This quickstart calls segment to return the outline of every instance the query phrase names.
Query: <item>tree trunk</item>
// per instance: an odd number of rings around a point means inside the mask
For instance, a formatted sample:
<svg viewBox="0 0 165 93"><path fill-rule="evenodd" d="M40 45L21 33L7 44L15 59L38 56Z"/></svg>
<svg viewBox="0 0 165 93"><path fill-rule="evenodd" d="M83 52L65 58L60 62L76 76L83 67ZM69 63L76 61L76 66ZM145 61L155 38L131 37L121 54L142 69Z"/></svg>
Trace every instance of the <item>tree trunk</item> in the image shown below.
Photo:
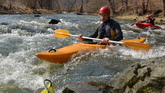
<svg viewBox="0 0 165 93"><path fill-rule="evenodd" d="M115 11L114 12L115 8L115 4L114 0L108 0L110 7L109 7L111 11L112 16L113 15Z"/></svg>
<svg viewBox="0 0 165 93"><path fill-rule="evenodd" d="M83 0L80 1L82 1L81 4L80 11L78 12L83 13Z"/></svg>
<svg viewBox="0 0 165 93"><path fill-rule="evenodd" d="M149 0L146 0L148 1L143 0L142 5L142 13L143 15L147 13L148 12L148 8Z"/></svg>
<svg viewBox="0 0 165 93"><path fill-rule="evenodd" d="M126 7L124 7L125 11L123 12L127 13L128 9L128 0L124 0L122 1L123 5L124 6Z"/></svg>
<svg viewBox="0 0 165 93"><path fill-rule="evenodd" d="M134 14L138 14L137 4L137 0L132 0L133 2L133 10Z"/></svg>
<svg viewBox="0 0 165 93"><path fill-rule="evenodd" d="M55 11L62 12L61 7L59 1L60 0L53 0L55 3L52 4L52 9L54 5L56 5L55 9L57 10Z"/></svg>
<svg viewBox="0 0 165 93"><path fill-rule="evenodd" d="M165 16L165 0L162 0L163 4L163 16Z"/></svg>

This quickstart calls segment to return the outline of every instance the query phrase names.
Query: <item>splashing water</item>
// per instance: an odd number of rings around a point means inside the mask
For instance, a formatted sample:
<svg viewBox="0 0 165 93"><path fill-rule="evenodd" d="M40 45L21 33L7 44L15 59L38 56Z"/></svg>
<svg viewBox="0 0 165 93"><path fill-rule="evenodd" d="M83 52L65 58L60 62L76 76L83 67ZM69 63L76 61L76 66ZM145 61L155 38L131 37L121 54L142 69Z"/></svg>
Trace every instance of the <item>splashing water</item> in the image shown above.
<svg viewBox="0 0 165 93"><path fill-rule="evenodd" d="M72 34L82 34L86 36L93 34L94 30L99 26L101 22L98 16L86 15L64 14L57 14L55 15L41 15L41 17L34 17L34 15L0 15L0 24L1 22L0 31L0 63L0 86L2 86L0 92L3 93L9 92L32 93L39 93L44 87L43 81L47 78L52 80L55 86L56 92L60 93L67 84L83 82L94 81L108 82L110 78L117 73L122 71L128 67L132 64L143 60L147 60L151 58L155 58L164 56L165 52L164 48L165 44L164 40L161 39L165 37L165 33L163 29L156 30L152 30L144 31L135 27L136 26L130 26L131 21L114 19L119 22L122 28L125 40L137 38L138 36L147 38L146 42L152 46L151 50L147 52L141 51L136 51L128 48L120 47L116 47L112 52L107 49L100 49L95 53L84 53L77 57L72 59L64 64L56 64L43 61L37 58L35 54L39 52L43 52L53 48L57 49L63 47L79 42L80 42L76 37L70 37L65 39L61 39L53 37L54 31L59 28L68 30ZM60 19L61 23L54 25L47 23L52 19ZM164 25L158 25L163 28L164 28Z"/></svg>

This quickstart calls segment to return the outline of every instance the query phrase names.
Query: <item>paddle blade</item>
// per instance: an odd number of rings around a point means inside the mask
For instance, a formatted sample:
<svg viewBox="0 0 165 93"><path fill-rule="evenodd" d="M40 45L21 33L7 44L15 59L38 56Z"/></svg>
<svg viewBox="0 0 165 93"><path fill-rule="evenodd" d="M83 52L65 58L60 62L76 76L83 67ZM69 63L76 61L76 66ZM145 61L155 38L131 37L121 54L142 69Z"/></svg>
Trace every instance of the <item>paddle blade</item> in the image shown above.
<svg viewBox="0 0 165 93"><path fill-rule="evenodd" d="M54 87L51 81L47 79L44 80L45 89L40 93L55 93L54 88ZM46 82L49 82L47 85Z"/></svg>
<svg viewBox="0 0 165 93"><path fill-rule="evenodd" d="M47 88L46 88L40 93L55 93L53 87L52 88L51 84L48 84Z"/></svg>
<svg viewBox="0 0 165 93"><path fill-rule="evenodd" d="M142 50L149 51L151 48L152 47L148 44L143 43L131 42L123 42L122 44L126 46L135 50Z"/></svg>
<svg viewBox="0 0 165 93"><path fill-rule="evenodd" d="M134 24L131 24L132 27L135 23L132 23Z"/></svg>
<svg viewBox="0 0 165 93"><path fill-rule="evenodd" d="M140 43L144 43L146 39L147 38L138 38L136 39L125 40L119 41L122 42L133 42Z"/></svg>
<svg viewBox="0 0 165 93"><path fill-rule="evenodd" d="M61 38L66 38L71 36L71 34L66 30L61 29L57 29L54 34L54 37Z"/></svg>

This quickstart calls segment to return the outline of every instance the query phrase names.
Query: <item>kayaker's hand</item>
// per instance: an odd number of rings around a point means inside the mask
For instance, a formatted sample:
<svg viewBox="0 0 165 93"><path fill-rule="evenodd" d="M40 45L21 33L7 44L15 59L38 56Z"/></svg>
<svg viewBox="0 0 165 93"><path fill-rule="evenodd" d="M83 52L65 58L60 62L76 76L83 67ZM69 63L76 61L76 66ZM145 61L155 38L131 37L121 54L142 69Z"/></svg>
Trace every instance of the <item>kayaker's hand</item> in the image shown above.
<svg viewBox="0 0 165 93"><path fill-rule="evenodd" d="M103 38L101 42L101 43L105 43L110 44L110 42L107 42L111 39L107 38Z"/></svg>
<svg viewBox="0 0 165 93"><path fill-rule="evenodd" d="M80 34L80 35L77 36L79 40L83 41L85 40L81 37L84 36Z"/></svg>

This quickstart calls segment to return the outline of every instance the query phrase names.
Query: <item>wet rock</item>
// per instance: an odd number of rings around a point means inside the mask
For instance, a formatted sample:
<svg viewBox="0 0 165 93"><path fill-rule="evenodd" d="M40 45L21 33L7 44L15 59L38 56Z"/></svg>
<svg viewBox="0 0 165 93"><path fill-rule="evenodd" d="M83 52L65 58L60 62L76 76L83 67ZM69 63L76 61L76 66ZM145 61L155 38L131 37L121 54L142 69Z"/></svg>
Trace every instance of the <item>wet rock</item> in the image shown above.
<svg viewBox="0 0 165 93"><path fill-rule="evenodd" d="M0 25L6 25L10 24L6 22L2 22L1 24L0 22Z"/></svg>
<svg viewBox="0 0 165 93"><path fill-rule="evenodd" d="M152 59L148 60L144 62L139 62L141 63L134 64L130 67L125 70L121 73L114 76L115 77L111 79L109 83L109 86L113 87L110 91L110 93L164 93L165 88L165 59L163 56L162 58ZM163 90L164 92L162 92Z"/></svg>
<svg viewBox="0 0 165 93"><path fill-rule="evenodd" d="M63 93L74 93L74 91L66 87L62 92Z"/></svg>
<svg viewBox="0 0 165 93"><path fill-rule="evenodd" d="M71 84L66 87L63 92L64 93L107 93L109 92L105 90L110 89L107 87L109 86L105 84L100 82L91 82L89 83L83 83Z"/></svg>
<svg viewBox="0 0 165 93"><path fill-rule="evenodd" d="M34 17L42 17L39 15L34 15Z"/></svg>
<svg viewBox="0 0 165 93"><path fill-rule="evenodd" d="M57 24L62 21L59 21L61 20L52 19L51 20L49 23L50 24Z"/></svg>
<svg viewBox="0 0 165 93"><path fill-rule="evenodd" d="M63 90L63 93L165 93L165 55L164 57L152 59L148 60L133 64L133 65L123 71L124 72L119 73L112 78L111 79L108 83L109 84L105 84L100 82L91 82L87 83L71 84L66 87L65 92ZM69 91L71 92L66 92L66 90Z"/></svg>

